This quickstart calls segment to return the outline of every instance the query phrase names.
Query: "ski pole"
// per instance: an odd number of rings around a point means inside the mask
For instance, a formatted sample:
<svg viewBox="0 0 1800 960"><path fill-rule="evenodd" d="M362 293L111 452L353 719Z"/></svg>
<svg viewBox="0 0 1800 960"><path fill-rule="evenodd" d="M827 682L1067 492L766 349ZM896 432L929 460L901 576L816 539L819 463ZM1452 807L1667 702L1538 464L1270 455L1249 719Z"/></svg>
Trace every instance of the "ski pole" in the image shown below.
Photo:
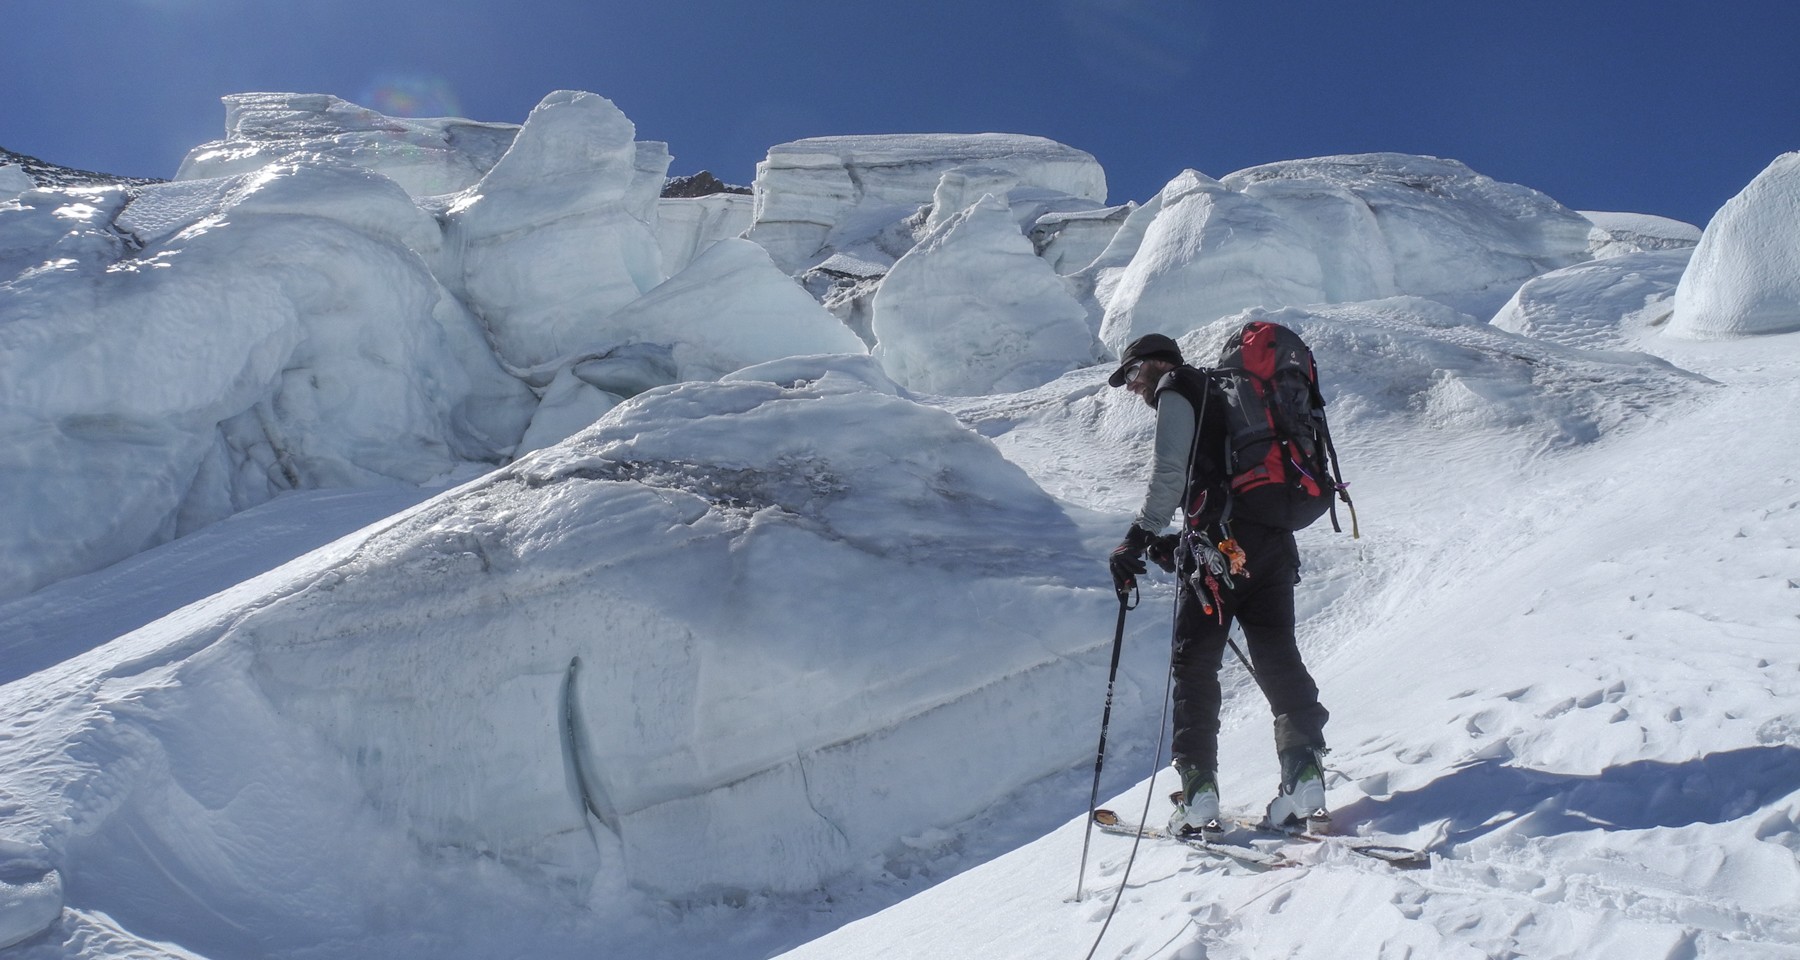
<svg viewBox="0 0 1800 960"><path fill-rule="evenodd" d="M1171 620L1171 659L1169 668L1165 673L1165 688L1162 698L1162 713L1157 723L1158 737L1147 782L1153 786L1145 791L1144 804L1139 816L1139 824L1146 823L1155 791L1153 785L1156 774L1159 769L1167 736L1171 695L1173 690L1174 668L1173 655L1175 639L1179 630L1179 617ZM1120 877L1118 887L1101 928L1084 960L1093 960L1107 932L1128 887L1132 869L1144 836L1141 829L1133 839L1131 850ZM1178 588L1175 603L1178 612L1180 604L1180 592ZM1090 828L1094 820L1090 814Z"/></svg>
<svg viewBox="0 0 1800 960"><path fill-rule="evenodd" d="M1238 645L1233 637L1227 632L1227 643L1246 668L1254 680L1261 686L1261 680L1253 664Z"/></svg>
<svg viewBox="0 0 1800 960"><path fill-rule="evenodd" d="M1078 874L1076 901L1081 901L1093 824L1093 815L1097 806L1101 775L1116 681L1121 655L1124 630L1127 612L1132 608L1127 590L1121 587L1118 591L1119 607L1113 644L1095 764L1086 829Z"/></svg>
<svg viewBox="0 0 1800 960"><path fill-rule="evenodd" d="M1233 637L1228 632L1226 640L1229 646L1244 666L1254 682L1266 699L1273 700L1263 678L1259 674L1250 658L1246 656Z"/></svg>

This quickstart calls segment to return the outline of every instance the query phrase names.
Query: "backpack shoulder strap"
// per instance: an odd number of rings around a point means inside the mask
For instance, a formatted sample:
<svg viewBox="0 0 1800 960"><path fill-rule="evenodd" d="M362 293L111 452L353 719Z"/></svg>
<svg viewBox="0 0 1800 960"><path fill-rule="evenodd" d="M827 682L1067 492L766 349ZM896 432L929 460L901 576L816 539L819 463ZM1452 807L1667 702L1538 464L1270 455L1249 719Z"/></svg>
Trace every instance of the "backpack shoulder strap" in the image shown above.
<svg viewBox="0 0 1800 960"><path fill-rule="evenodd" d="M1231 442L1225 419L1225 398L1219 386L1220 373L1214 370L1183 365L1166 374L1155 388L1153 396L1159 400L1163 393L1173 391L1189 402L1195 414L1195 437L1190 447L1187 468L1187 488L1182 498L1190 522L1197 513L1205 512L1215 514L1214 522L1224 522L1230 518L1230 486ZM1208 432L1216 434L1217 450L1207 449ZM1200 498L1204 495L1216 501L1210 504Z"/></svg>

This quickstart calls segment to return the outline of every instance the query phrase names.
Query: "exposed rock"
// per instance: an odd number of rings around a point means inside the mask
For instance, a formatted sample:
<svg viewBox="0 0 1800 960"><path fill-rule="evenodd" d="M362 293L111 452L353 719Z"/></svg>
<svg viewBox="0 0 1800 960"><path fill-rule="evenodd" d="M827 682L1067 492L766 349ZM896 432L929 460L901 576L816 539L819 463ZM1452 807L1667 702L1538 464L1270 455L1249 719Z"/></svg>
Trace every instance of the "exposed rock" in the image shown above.
<svg viewBox="0 0 1800 960"><path fill-rule="evenodd" d="M166 182L155 178L137 178L83 170L62 166L31 156L0 148L0 168L13 167L28 177L36 188L55 188L109 186L119 185L130 187Z"/></svg>
<svg viewBox="0 0 1800 960"><path fill-rule="evenodd" d="M693 175L672 177L667 179L661 194L662 198L694 198L720 194L750 194L754 191L749 187L724 183L708 171L703 170Z"/></svg>

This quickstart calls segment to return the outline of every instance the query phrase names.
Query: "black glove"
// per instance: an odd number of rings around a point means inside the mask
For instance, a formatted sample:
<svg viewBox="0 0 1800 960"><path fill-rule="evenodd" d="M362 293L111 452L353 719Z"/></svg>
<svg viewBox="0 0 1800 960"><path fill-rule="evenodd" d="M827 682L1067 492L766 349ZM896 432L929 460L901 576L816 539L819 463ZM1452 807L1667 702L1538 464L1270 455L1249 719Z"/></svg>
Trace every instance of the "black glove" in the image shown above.
<svg viewBox="0 0 1800 960"><path fill-rule="evenodd" d="M1175 551L1180 538L1177 534L1169 534L1152 538L1147 548L1146 554L1149 560L1166 572L1174 572L1176 568Z"/></svg>
<svg viewBox="0 0 1800 960"><path fill-rule="evenodd" d="M1109 563L1116 590L1122 594L1136 588L1136 576L1147 573L1147 567L1142 558L1153 536L1146 530L1133 523L1122 543L1110 554Z"/></svg>

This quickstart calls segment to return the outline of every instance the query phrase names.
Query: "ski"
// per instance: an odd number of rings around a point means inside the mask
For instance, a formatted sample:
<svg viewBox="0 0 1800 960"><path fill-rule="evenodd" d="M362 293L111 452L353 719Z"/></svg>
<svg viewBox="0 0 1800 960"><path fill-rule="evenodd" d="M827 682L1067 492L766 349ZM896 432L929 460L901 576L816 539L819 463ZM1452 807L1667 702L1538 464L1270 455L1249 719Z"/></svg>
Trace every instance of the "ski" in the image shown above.
<svg viewBox="0 0 1800 960"><path fill-rule="evenodd" d="M1320 832L1320 827L1309 822L1309 828L1294 829L1273 825L1266 820L1232 819L1234 825L1262 835L1286 838L1307 843L1340 845L1359 855L1381 861L1397 869L1409 870L1428 869L1431 864L1429 851L1397 845L1369 841L1365 838L1331 835Z"/></svg>
<svg viewBox="0 0 1800 960"><path fill-rule="evenodd" d="M1098 808L1093 815L1093 824L1103 832L1123 836L1137 836L1149 839L1174 841L1206 853L1230 859L1243 864L1261 869L1273 869L1296 866L1297 862L1275 853L1255 849L1249 846L1200 835L1176 835L1156 826L1129 823L1120 819L1113 811Z"/></svg>

